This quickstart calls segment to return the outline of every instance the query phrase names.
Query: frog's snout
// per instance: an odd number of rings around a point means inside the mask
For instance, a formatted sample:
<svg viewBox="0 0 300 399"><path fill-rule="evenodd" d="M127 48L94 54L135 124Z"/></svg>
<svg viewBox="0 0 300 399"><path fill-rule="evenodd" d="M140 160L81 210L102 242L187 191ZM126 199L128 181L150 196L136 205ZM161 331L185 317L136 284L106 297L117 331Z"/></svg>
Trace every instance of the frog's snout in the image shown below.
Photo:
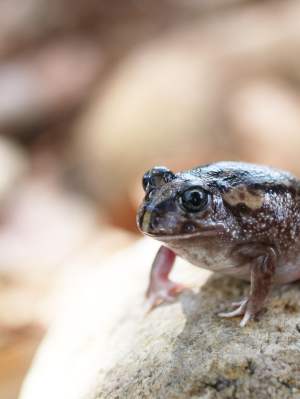
<svg viewBox="0 0 300 399"><path fill-rule="evenodd" d="M150 207L145 206L139 213L138 220L138 225L141 230L146 233L153 234L157 233L159 229L160 219L159 212L158 212Z"/></svg>

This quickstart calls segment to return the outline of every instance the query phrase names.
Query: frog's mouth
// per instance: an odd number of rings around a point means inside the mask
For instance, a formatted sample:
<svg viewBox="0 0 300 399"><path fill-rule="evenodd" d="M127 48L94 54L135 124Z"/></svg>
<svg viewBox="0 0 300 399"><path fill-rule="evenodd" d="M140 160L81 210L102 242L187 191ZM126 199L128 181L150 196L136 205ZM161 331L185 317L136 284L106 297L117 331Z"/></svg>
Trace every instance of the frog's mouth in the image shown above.
<svg viewBox="0 0 300 399"><path fill-rule="evenodd" d="M156 219L155 215L153 212L142 209L137 216L137 225L140 231L144 234L161 241L167 241L187 239L198 237L209 237L218 235L224 232L224 225L219 223L208 223L204 221L201 223L196 223L187 220L180 222L175 218L169 217L163 224L160 219Z"/></svg>
<svg viewBox="0 0 300 399"><path fill-rule="evenodd" d="M210 228L204 229L203 230L192 233L185 233L175 234L167 233L163 234L157 233L151 233L141 230L143 234L147 235L160 241L165 241L182 240L194 238L199 237L199 238L204 237L214 237L218 235L221 235L225 231L223 225L214 225L216 226Z"/></svg>

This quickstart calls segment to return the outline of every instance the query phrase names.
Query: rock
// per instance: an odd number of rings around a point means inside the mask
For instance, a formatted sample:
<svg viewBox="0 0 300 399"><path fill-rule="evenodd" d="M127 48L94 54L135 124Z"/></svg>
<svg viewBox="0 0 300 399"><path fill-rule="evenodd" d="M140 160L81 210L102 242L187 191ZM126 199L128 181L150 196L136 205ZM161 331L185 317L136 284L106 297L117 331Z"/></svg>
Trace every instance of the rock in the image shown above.
<svg viewBox="0 0 300 399"><path fill-rule="evenodd" d="M192 267L181 261L174 274L174 279L192 284L192 288L181 295L175 303L161 306L146 316L143 296L147 283L149 268L157 244L145 240L116 255L101 268L89 268L87 273L79 275L69 282L68 289L63 285L64 298L55 322L38 352L20 395L20 399L106 399L164 398L168 399L207 398L300 398L300 358L299 335L300 295L297 284L274 289L268 309L259 322L252 322L243 329L239 327L239 319L223 320L215 314L227 306L230 301L244 295L249 288L248 284L230 278L217 276L209 277L209 272Z"/></svg>

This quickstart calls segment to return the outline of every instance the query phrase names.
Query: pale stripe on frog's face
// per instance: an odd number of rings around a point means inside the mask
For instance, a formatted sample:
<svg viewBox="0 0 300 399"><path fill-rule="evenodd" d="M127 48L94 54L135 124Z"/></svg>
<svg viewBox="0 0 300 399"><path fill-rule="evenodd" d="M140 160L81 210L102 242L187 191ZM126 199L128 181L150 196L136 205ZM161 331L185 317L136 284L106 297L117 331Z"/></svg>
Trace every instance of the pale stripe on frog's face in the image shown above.
<svg viewBox="0 0 300 399"><path fill-rule="evenodd" d="M150 211L146 211L144 214L142 222L142 226L141 226L143 231L146 232L149 230L149 226L151 217L151 213Z"/></svg>

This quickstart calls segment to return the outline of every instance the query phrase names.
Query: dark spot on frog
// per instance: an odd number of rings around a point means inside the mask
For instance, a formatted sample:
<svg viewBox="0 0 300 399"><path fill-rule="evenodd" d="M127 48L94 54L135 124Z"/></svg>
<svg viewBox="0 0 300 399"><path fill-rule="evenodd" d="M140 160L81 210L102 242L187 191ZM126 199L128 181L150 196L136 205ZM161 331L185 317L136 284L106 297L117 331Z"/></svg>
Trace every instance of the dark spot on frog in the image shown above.
<svg viewBox="0 0 300 399"><path fill-rule="evenodd" d="M297 323L296 325L296 329L300 334L300 323Z"/></svg>
<svg viewBox="0 0 300 399"><path fill-rule="evenodd" d="M230 206L229 204L226 204L228 208L229 208L233 215L237 217L241 215L252 214L256 212L243 203L240 203L234 206Z"/></svg>
<svg viewBox="0 0 300 399"><path fill-rule="evenodd" d="M244 204L239 204L238 207L239 207L239 211L242 213L246 213L250 211L250 208Z"/></svg>

